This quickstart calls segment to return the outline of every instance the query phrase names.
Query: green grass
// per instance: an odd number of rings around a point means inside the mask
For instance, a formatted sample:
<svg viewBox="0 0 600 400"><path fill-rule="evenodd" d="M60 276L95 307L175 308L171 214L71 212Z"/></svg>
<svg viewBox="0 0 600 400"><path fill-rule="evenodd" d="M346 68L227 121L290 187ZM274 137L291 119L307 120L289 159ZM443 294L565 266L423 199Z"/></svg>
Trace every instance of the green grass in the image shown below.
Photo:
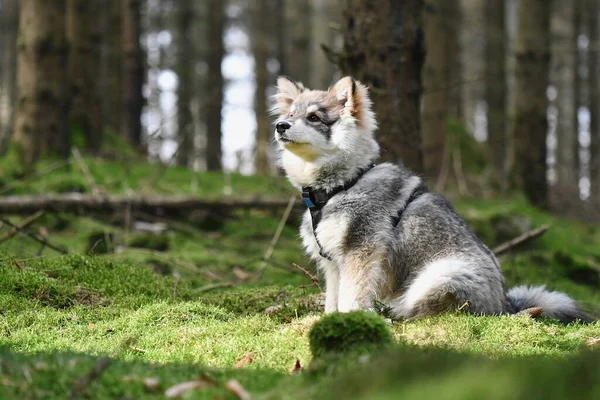
<svg viewBox="0 0 600 400"><path fill-rule="evenodd" d="M588 343L600 337L600 324L563 326L553 321L510 316L478 317L461 314L448 314L390 326L396 346L365 358L331 361L331 368L310 368L312 357L307 339L311 327L321 316L322 296L303 273L291 267L294 262L314 271L314 266L305 259L297 236L298 214L285 227L272 259L257 282L247 279L261 266L261 259L276 228L281 210L233 212L218 221L205 215L189 218L187 231L172 229L159 238L124 231L121 216L76 217L66 214L45 214L28 229L34 232L47 231L49 240L72 253L65 257L21 235L0 244L0 398L66 398L79 380L90 372L104 356L113 360L108 368L84 388L83 398L160 398L171 385L200 378L215 382L186 395L190 398L236 398L224 388L228 379L236 379L257 398L444 398L563 398L570 384L582 399L600 390L588 375L600 369L599 353L587 353ZM550 230L542 237L501 258L508 284L544 284L572 295L597 314L600 309L600 230L597 225L566 221L531 208L518 198L459 201L455 206L487 244L493 246L527 228L550 223ZM107 192L192 193L193 174L182 169L133 164L125 168L116 163L87 159L97 182ZM83 182L75 165L72 172L60 171L22 183L3 183L8 192L36 194ZM232 193L288 196L281 179L231 176ZM222 197L225 178L215 173L197 175L198 195ZM297 376L289 373L298 358L305 371ZM233 365L251 353L253 362L238 369ZM157 378L160 387L154 389L144 386L145 378ZM157 175L160 185L150 184ZM10 216L15 223L23 217ZM1 226L0 235L9 229ZM233 287L218 287L225 282Z"/></svg>

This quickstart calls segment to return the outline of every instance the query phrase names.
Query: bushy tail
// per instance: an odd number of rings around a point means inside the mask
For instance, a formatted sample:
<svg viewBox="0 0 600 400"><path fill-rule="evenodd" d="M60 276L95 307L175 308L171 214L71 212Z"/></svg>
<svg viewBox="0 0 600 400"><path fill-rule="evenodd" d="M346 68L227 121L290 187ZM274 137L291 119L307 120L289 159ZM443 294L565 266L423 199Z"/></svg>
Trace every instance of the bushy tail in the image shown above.
<svg viewBox="0 0 600 400"><path fill-rule="evenodd" d="M532 287L524 286L518 286L511 289L507 292L507 299L511 308L510 312L515 313L533 307L541 307L545 316L556 319L566 324L578 320L589 324L595 320L585 313L575 300L563 293L555 291L549 291L543 286Z"/></svg>

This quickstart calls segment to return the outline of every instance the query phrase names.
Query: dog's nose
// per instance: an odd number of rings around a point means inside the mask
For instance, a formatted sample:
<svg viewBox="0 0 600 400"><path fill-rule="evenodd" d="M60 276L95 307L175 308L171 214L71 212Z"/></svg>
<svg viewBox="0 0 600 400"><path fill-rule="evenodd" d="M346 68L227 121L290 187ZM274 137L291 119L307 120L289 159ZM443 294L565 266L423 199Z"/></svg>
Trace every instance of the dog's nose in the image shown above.
<svg viewBox="0 0 600 400"><path fill-rule="evenodd" d="M279 134L283 133L292 126L286 121L282 121L276 124L276 129Z"/></svg>

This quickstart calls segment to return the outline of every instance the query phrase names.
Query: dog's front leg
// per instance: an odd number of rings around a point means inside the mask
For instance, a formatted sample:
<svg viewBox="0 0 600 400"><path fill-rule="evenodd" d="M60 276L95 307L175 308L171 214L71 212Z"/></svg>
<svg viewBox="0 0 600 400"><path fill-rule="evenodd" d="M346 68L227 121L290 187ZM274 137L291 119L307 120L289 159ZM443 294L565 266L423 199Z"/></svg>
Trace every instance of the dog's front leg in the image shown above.
<svg viewBox="0 0 600 400"><path fill-rule="evenodd" d="M330 261L322 259L324 260L319 261L319 268L324 272L325 276L326 289L325 308L325 313L329 313L338 311L338 303L339 287L340 277L339 270L338 266L334 263Z"/></svg>
<svg viewBox="0 0 600 400"><path fill-rule="evenodd" d="M338 301L338 311L343 312L348 312L354 310L372 310L374 305L374 300L380 296L380 288L385 284L386 274L382 269L380 260L366 260L361 257L347 257L345 262L340 268L339 294Z"/></svg>

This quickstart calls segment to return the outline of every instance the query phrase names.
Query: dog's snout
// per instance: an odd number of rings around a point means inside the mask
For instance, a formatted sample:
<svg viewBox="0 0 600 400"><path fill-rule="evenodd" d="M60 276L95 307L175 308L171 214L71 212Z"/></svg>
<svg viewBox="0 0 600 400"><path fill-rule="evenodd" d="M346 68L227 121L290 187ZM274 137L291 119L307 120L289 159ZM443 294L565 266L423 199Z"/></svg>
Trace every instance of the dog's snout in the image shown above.
<svg viewBox="0 0 600 400"><path fill-rule="evenodd" d="M291 127L290 123L286 121L281 121L276 124L276 129L279 134L283 133Z"/></svg>

